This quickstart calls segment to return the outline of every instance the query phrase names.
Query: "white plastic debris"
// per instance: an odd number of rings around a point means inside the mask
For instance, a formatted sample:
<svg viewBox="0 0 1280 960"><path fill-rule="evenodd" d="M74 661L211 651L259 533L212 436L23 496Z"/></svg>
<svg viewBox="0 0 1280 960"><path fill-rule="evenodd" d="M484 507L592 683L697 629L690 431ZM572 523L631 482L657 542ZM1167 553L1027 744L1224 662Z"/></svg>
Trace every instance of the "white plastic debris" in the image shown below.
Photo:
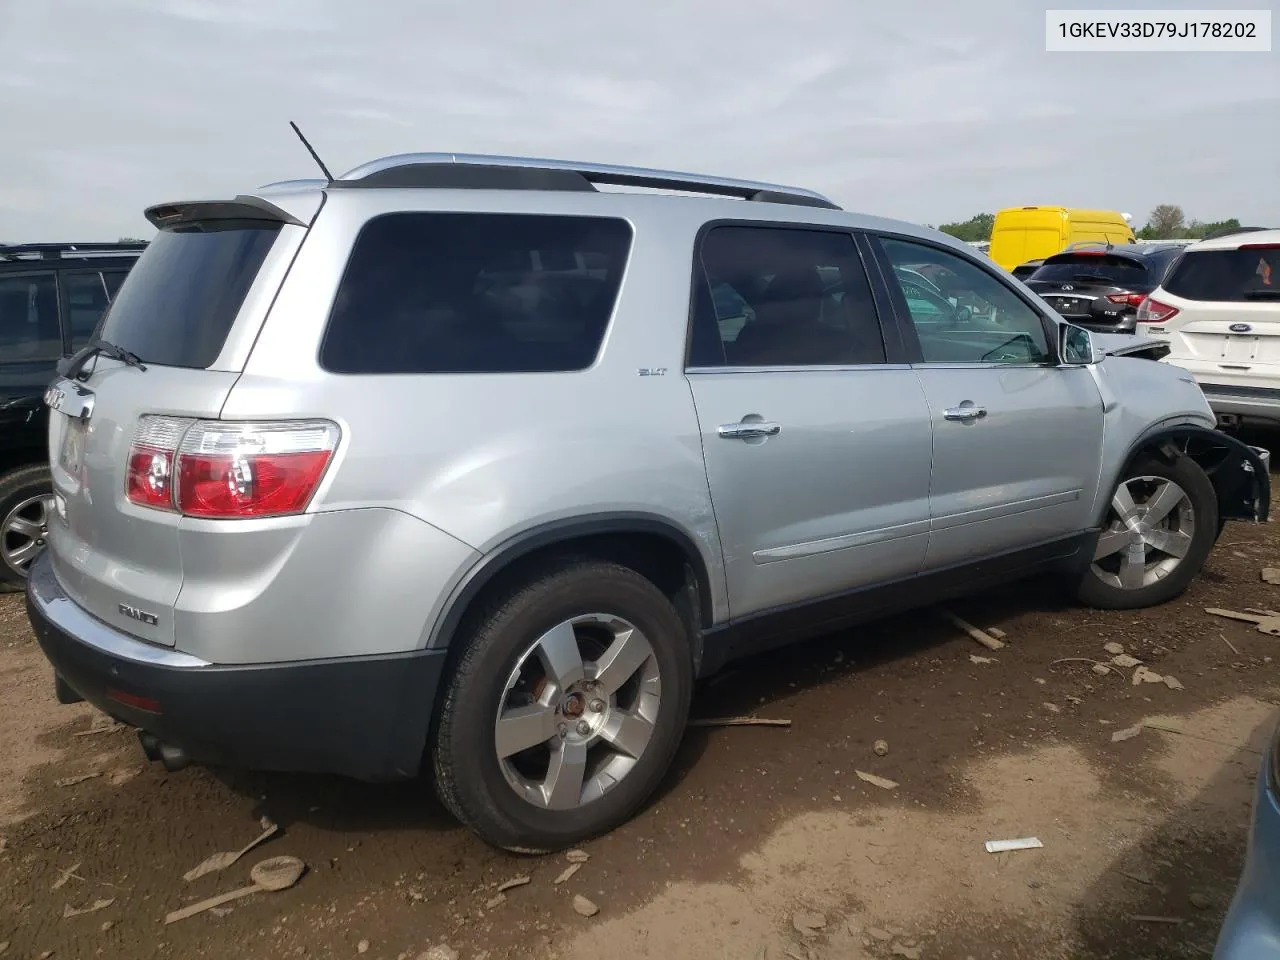
<svg viewBox="0 0 1280 960"><path fill-rule="evenodd" d="M990 840L985 843L985 849L990 853L994 853L1043 848L1043 843L1036 837L1023 838L1006 840Z"/></svg>

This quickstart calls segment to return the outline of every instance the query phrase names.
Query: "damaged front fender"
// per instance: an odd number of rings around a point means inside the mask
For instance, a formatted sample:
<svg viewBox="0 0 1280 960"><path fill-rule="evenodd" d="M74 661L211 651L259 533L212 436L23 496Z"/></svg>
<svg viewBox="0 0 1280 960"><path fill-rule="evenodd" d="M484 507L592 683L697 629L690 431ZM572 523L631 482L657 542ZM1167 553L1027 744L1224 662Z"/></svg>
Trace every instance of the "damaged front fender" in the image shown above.
<svg viewBox="0 0 1280 960"><path fill-rule="evenodd" d="M1154 452L1168 459L1186 456L1195 461L1206 473L1217 493L1219 516L1222 520L1266 521L1269 516L1270 496L1269 451L1250 446L1220 431L1198 426L1183 425L1164 429L1143 438L1126 460L1130 463L1138 454Z"/></svg>

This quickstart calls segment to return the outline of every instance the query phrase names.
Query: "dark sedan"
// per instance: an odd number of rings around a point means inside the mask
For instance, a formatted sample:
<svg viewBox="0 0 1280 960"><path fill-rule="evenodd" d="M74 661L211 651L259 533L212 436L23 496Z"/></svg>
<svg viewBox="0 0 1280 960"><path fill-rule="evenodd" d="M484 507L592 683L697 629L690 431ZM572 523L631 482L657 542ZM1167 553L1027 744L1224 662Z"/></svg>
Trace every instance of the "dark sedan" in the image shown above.
<svg viewBox="0 0 1280 960"><path fill-rule="evenodd" d="M1184 247L1177 244L1148 245L1102 246L1071 249L1048 258L1023 282L1069 322L1100 332L1134 332L1137 307L1159 284Z"/></svg>

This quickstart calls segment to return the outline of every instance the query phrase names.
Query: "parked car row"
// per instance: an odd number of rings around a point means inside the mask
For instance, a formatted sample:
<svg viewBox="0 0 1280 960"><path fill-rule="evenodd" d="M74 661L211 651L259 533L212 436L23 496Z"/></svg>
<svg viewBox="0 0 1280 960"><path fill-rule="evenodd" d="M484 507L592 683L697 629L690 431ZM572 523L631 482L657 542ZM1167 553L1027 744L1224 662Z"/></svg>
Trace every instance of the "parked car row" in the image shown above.
<svg viewBox="0 0 1280 960"><path fill-rule="evenodd" d="M682 735L695 681L735 659L887 613L1034 574L1052 575L1081 603L1108 608L1148 607L1180 594L1203 566L1225 521L1268 517L1269 455L1218 431L1203 395L1186 372L1142 357L1147 342L1072 325L978 251L925 227L849 213L811 189L652 170L516 158L423 154L378 159L338 177L263 187L236 198L165 203L146 211L157 231L88 343L62 362L48 391L49 548L29 565L26 608L63 702L84 699L139 730L144 751L173 770L193 761L393 780L430 770L444 805L492 845L524 851L556 850L612 828L634 814L664 777Z"/></svg>
<svg viewBox="0 0 1280 960"><path fill-rule="evenodd" d="M22 584L31 561L45 546L52 500L47 453L47 409L41 401L59 359L88 344L103 313L146 244L139 243L63 244L0 245L0 590Z"/></svg>

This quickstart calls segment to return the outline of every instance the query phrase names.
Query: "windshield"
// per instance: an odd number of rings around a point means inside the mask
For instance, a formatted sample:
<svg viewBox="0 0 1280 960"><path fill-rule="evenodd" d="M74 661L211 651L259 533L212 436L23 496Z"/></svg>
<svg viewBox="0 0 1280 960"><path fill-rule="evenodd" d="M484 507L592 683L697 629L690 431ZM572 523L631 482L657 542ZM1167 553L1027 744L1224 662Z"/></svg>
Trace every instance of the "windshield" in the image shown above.
<svg viewBox="0 0 1280 960"><path fill-rule="evenodd" d="M1217 250L1186 253L1165 282L1165 287L1170 293L1188 300L1234 302L1280 297L1280 246L1262 246L1235 250Z"/></svg>
<svg viewBox="0 0 1280 960"><path fill-rule="evenodd" d="M1047 261L1032 274L1030 279L1038 281L1071 282L1098 282L1120 286L1145 283L1148 278L1147 268L1142 262L1126 257L1090 255L1057 256Z"/></svg>
<svg viewBox="0 0 1280 960"><path fill-rule="evenodd" d="M105 318L100 337L137 355L145 363L190 368L207 368L215 362L248 291L279 232L280 223L272 221L227 220L186 223L162 230L151 242L122 285Z"/></svg>

